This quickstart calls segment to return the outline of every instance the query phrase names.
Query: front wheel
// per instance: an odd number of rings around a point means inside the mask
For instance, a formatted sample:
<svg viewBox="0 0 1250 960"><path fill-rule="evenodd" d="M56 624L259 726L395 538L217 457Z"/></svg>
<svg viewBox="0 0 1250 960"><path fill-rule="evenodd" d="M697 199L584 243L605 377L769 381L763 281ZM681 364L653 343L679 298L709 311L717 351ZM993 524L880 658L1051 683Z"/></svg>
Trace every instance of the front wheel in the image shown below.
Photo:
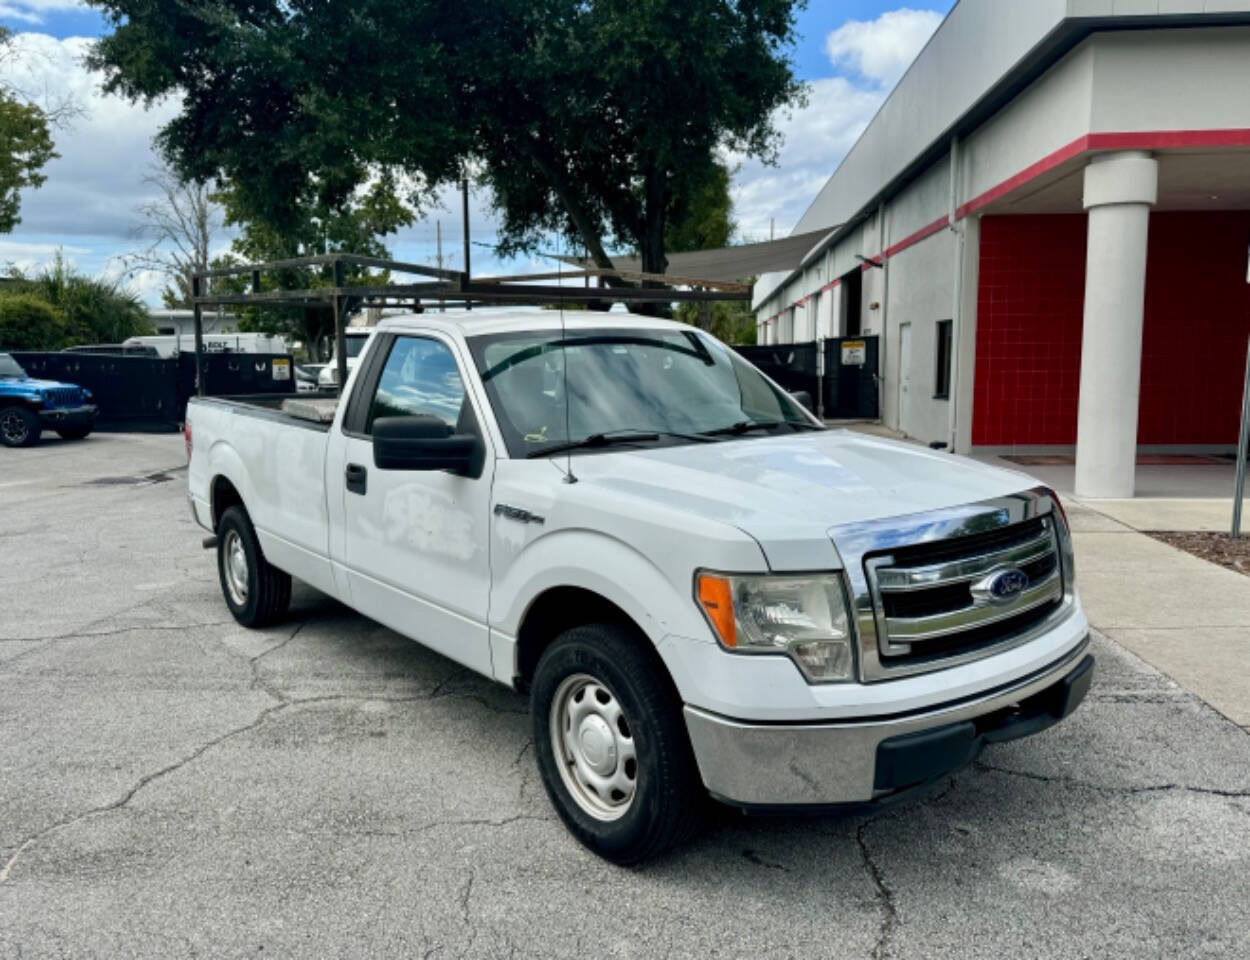
<svg viewBox="0 0 1250 960"><path fill-rule="evenodd" d="M246 627L260 627L274 622L285 614L289 606L292 584L290 575L272 566L265 558L247 513L243 507L234 506L225 511L218 525L218 566L223 596L234 618Z"/></svg>
<svg viewBox="0 0 1250 960"><path fill-rule="evenodd" d="M645 638L618 625L586 625L566 631L541 655L532 684L531 705L536 759L546 790L566 826L588 848L617 864L632 864L655 856L691 835L704 796L681 713L680 700Z"/></svg>
<svg viewBox="0 0 1250 960"><path fill-rule="evenodd" d="M34 446L39 441L42 429L39 417L34 413L20 406L0 407L0 443L8 447Z"/></svg>

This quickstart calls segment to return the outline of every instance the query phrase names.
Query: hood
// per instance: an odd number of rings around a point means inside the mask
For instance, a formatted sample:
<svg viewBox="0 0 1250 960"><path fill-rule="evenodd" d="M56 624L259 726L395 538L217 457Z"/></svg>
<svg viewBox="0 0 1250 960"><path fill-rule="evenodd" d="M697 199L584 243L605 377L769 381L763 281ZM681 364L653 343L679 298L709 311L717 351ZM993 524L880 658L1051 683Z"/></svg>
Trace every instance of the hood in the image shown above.
<svg viewBox="0 0 1250 960"><path fill-rule="evenodd" d="M758 540L774 570L831 568L837 560L828 533L833 526L929 511L1013 494L1037 485L1029 476L915 445L840 430L592 455L577 457L577 477L622 497L651 501L733 525Z"/></svg>
<svg viewBox="0 0 1250 960"><path fill-rule="evenodd" d="M54 381L26 377L18 379L8 378L0 379L0 389L6 388L10 390L16 390L34 392L40 392L53 389L80 389L75 385Z"/></svg>

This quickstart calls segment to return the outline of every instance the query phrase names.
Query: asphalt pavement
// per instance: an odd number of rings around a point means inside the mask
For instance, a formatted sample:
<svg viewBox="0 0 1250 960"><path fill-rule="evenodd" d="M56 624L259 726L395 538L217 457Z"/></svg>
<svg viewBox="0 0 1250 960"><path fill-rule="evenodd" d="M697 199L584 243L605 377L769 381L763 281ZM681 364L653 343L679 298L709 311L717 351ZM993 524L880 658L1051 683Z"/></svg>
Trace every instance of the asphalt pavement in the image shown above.
<svg viewBox="0 0 1250 960"><path fill-rule="evenodd" d="M50 441L31 451L0 449L0 934L0 957L791 957L1244 957L1250 955L1250 734L1108 639L1094 638L1099 671L1089 699L1071 719L1036 738L990 748L980 762L910 803L856 816L758 819L714 813L695 842L643 868L617 869L579 847L556 819L534 770L526 701L303 587L288 622L261 632L237 627L220 598L215 566L186 507L182 437L96 434L81 443Z"/></svg>

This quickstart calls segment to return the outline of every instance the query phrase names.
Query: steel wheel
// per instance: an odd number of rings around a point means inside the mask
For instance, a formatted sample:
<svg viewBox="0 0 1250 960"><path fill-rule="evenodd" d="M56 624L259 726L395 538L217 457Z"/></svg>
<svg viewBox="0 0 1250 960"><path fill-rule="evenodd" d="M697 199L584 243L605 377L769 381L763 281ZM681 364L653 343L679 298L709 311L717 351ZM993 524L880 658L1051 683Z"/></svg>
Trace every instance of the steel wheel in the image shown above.
<svg viewBox="0 0 1250 960"><path fill-rule="evenodd" d="M29 435L29 428L25 419L17 409L8 409L0 413L0 435L8 445L21 446L27 442Z"/></svg>
<svg viewBox="0 0 1250 960"><path fill-rule="evenodd" d="M552 747L564 784L575 801L584 812L600 821L614 821L624 816L633 802L637 785L637 757L631 726L618 700L607 686L588 674L573 674L563 680L552 699L549 723Z"/></svg>
<svg viewBox="0 0 1250 960"><path fill-rule="evenodd" d="M240 607L246 605L249 589L249 570L247 557L242 539L237 531L232 529L225 534L224 547L224 564L226 585L232 601Z"/></svg>

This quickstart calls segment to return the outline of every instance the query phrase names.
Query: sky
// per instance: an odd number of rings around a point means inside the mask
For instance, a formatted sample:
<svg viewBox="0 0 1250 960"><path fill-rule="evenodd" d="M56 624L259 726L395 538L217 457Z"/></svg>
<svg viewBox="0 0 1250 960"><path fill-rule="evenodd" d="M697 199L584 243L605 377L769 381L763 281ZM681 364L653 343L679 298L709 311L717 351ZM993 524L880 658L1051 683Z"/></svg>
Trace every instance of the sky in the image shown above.
<svg viewBox="0 0 1250 960"><path fill-rule="evenodd" d="M82 109L81 115L54 134L60 157L47 165L45 186L22 193L22 221L10 235L0 235L0 265L35 270L60 251L78 269L88 274L122 275L122 256L146 245L136 233L139 207L154 196L145 176L159 161L151 146L153 135L176 111L171 103L147 109L101 93L99 77L86 70L81 61L92 40L108 30L103 17L77 0L0 0L0 21L14 32L21 56L0 64L0 76L40 102L72 96ZM731 189L739 242L787 235L952 5L954 0L919 0L908 6L892 0L810 0L796 22L799 38L792 55L797 75L811 86L808 106L780 111L775 120L785 139L776 167L728 154L734 172ZM445 266L457 270L462 264L459 195L449 194L442 209L430 209L423 220L386 239L395 259L434 264L436 222L441 220ZM494 233L489 194L479 189L470 198L473 273L519 273L553 269L551 262L540 258L500 261L488 247ZM158 306L162 277L141 273L125 279L151 305ZM218 238L223 251L230 245L228 233Z"/></svg>

